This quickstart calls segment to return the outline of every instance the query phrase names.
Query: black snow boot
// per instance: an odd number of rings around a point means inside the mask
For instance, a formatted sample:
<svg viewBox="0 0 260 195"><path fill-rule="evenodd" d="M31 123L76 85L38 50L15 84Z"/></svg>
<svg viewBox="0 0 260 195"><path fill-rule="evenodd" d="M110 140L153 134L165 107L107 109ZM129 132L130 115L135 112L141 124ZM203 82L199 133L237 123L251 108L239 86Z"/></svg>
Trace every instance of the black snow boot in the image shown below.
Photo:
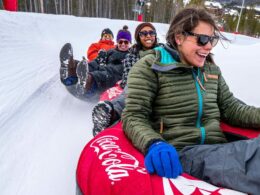
<svg viewBox="0 0 260 195"><path fill-rule="evenodd" d="M103 102L98 103L94 108L92 112L92 120L94 125L93 130L93 136L95 136L100 132L111 125L113 115L114 111L113 105L111 102L107 101L103 101Z"/></svg>
<svg viewBox="0 0 260 195"><path fill-rule="evenodd" d="M82 92L82 94L86 93L88 90L90 84L89 81L91 80L92 82L92 78L88 78L91 76L87 73L89 73L89 70L88 63L84 57L83 56L83 60L79 62L76 69L76 73L79 80L79 85L80 89Z"/></svg>
<svg viewBox="0 0 260 195"><path fill-rule="evenodd" d="M72 47L70 43L66 43L62 48L60 52L60 79L63 84L67 86L73 85L77 83L78 79L76 73L76 69L77 65L73 58L73 51Z"/></svg>

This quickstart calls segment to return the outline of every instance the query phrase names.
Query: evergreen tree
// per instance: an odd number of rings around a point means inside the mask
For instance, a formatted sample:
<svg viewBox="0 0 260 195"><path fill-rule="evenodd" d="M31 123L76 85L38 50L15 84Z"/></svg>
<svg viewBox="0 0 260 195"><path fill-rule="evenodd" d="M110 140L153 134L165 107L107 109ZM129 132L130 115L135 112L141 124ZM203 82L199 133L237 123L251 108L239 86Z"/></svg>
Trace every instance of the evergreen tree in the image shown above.
<svg viewBox="0 0 260 195"><path fill-rule="evenodd" d="M190 0L189 4L187 5L191 5L200 6L204 7L205 0Z"/></svg>
<svg viewBox="0 0 260 195"><path fill-rule="evenodd" d="M2 0L0 0L0 9L3 9L3 4Z"/></svg>
<svg viewBox="0 0 260 195"><path fill-rule="evenodd" d="M256 18L255 17L256 13L254 7L249 7L251 8L247 10L246 15L246 22L245 26L244 33L250 35L250 36L254 36L255 33L256 35L256 30L258 22Z"/></svg>
<svg viewBox="0 0 260 195"><path fill-rule="evenodd" d="M18 10L28 12L40 12L56 14L64 14L89 17L103 17L108 18L119 19L136 20L137 13L132 11L137 1L135 0L18 0ZM142 9L144 16L144 21L153 22L165 23L169 23L179 10L184 7L183 0L146 0ZM260 32L260 23L259 19L255 18L256 12L252 6L250 10L244 9L241 17L238 31L241 33L246 34L253 36L259 36ZM224 23L224 30L228 32L235 32L238 20L237 16L224 15L222 18L222 10L211 10L212 13L218 15L220 23ZM205 0L191 0L187 6L193 6L204 7ZM3 9L3 0L0 0L0 9ZM149 2L150 6L146 3Z"/></svg>
<svg viewBox="0 0 260 195"><path fill-rule="evenodd" d="M224 18L224 31L229 32L234 32L236 27L236 24L238 20L238 17L237 16L229 15L225 15Z"/></svg>

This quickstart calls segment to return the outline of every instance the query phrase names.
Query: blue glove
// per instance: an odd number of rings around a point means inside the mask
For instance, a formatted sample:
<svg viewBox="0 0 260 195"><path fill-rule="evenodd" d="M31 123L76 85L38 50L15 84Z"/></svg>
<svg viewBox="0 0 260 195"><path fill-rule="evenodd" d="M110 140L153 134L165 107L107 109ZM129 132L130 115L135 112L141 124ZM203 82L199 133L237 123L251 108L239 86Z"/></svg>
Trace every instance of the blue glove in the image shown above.
<svg viewBox="0 0 260 195"><path fill-rule="evenodd" d="M159 176L169 178L175 178L177 177L183 172L181 163L180 163L178 154L175 148L171 145L164 142L159 141L154 143L149 147L149 149L147 154L145 157L145 166L148 172L148 173L152 174L153 173L157 173Z"/></svg>

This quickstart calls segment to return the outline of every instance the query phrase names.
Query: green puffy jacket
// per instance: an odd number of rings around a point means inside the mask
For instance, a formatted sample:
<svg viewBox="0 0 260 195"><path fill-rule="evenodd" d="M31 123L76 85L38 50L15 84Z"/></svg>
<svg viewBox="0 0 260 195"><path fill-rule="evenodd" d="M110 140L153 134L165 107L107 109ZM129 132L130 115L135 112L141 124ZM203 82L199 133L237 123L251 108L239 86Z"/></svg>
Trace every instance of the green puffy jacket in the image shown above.
<svg viewBox="0 0 260 195"><path fill-rule="evenodd" d="M128 79L128 91L126 101L126 105L122 115L123 124L123 128L127 137L131 140L135 147L145 154L150 144L157 140L161 140L166 141L174 146L179 150L188 145L225 143L227 141L220 128L220 120L226 121L230 124L242 127L260 128L260 109L243 104L232 95L224 79L218 66L206 62L203 69L194 67L177 62L178 56L175 51L164 50L166 48L156 48L136 63L130 71Z"/></svg>

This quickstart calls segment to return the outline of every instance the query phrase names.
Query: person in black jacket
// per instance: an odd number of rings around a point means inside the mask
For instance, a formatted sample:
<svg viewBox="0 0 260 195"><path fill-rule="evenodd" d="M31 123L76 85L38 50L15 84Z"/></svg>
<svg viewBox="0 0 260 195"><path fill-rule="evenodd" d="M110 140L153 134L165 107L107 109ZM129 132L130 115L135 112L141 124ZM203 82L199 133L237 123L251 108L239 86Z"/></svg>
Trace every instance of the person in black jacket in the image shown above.
<svg viewBox="0 0 260 195"><path fill-rule="evenodd" d="M131 44L132 38L127 26L124 26L122 30L119 30L117 37L117 43L116 48L107 51L103 50L100 50L97 58L88 63L84 58L81 62L78 62L72 58L63 62L71 63L73 68L70 73L73 82L63 81L62 82L66 87L71 94L83 100L88 100L92 98L96 99L96 96L107 89L115 85L117 81L122 80L123 68L124 70L123 63L126 56L129 52L129 48ZM61 53L70 53L63 50L68 50L69 47L65 47L66 45L62 48Z"/></svg>

